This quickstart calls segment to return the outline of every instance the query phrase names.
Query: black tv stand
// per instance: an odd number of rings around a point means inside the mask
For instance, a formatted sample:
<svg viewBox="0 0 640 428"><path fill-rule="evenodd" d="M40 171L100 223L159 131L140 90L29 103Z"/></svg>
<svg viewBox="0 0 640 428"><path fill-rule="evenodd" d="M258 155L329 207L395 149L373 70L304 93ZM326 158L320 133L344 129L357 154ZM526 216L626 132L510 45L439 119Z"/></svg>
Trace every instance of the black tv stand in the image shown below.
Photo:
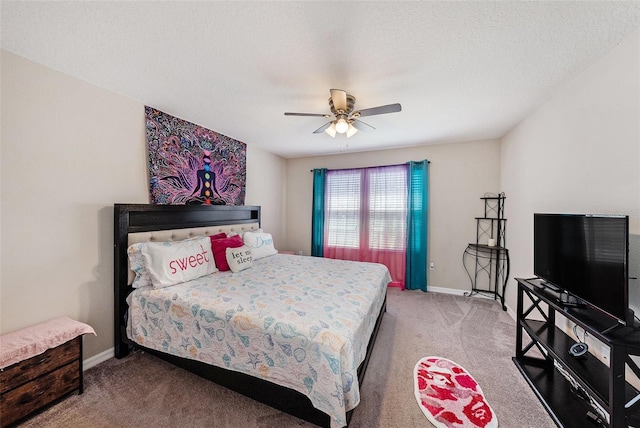
<svg viewBox="0 0 640 428"><path fill-rule="evenodd" d="M630 356L640 356L640 329L634 327L632 323L611 325L612 318L587 305L577 307L561 305L557 300L557 293L540 285L540 279L518 279L517 306L516 353L513 361L544 406L558 427L583 428L589 424L579 415L597 414L593 406L603 409L608 419L604 421L603 426L613 428L640 427L640 391L630 383L640 386L640 368ZM589 352L578 358L569 355L569 350L577 341L556 325L556 315L563 316L583 329L591 340L601 342L601 346L589 346L591 352L599 352L604 347L609 349L608 365ZM576 394L587 398L579 398Z"/></svg>
<svg viewBox="0 0 640 428"><path fill-rule="evenodd" d="M542 288L546 288L550 289L555 292L560 293L564 291L559 287L552 283L541 279L535 278L531 278L533 279L531 280L535 279L539 280L535 282L536 286L538 286Z"/></svg>
<svg viewBox="0 0 640 428"><path fill-rule="evenodd" d="M557 294L556 300L559 305L568 306L577 307L585 304L578 298L565 291L556 285L550 282L544 280L540 278L535 277L527 279L532 285L538 288L543 289L549 290Z"/></svg>
<svg viewBox="0 0 640 428"><path fill-rule="evenodd" d="M605 335L612 332L619 327L623 326L621 325L623 324L617 323L601 331L601 334Z"/></svg>
<svg viewBox="0 0 640 428"><path fill-rule="evenodd" d="M557 298L558 303L563 306L576 307L584 306L584 303L579 299L572 295L568 293L563 291L559 291L559 295Z"/></svg>

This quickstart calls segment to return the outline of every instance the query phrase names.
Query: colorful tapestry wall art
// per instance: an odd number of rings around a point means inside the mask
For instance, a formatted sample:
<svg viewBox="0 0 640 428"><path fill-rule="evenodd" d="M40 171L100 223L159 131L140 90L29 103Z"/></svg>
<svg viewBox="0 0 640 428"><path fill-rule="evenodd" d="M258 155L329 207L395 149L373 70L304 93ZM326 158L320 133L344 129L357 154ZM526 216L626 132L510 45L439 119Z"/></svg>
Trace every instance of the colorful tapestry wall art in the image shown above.
<svg viewBox="0 0 640 428"><path fill-rule="evenodd" d="M150 195L151 203L179 205L188 204L226 205L244 205L246 177L246 144L205 128L170 115L145 105L146 131L149 161Z"/></svg>

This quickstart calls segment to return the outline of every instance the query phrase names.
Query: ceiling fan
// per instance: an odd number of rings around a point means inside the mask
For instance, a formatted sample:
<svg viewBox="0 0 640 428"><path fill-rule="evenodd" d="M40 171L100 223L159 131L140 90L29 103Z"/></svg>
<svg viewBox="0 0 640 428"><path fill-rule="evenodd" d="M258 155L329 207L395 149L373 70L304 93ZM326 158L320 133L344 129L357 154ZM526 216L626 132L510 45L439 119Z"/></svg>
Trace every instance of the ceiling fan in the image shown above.
<svg viewBox="0 0 640 428"><path fill-rule="evenodd" d="M401 105L397 103L370 108L357 111L354 111L355 97L339 89L331 89L330 94L329 103L331 112L335 118L313 132L315 135L324 132L335 138L336 133L341 134L345 134L350 137L360 130L376 129L374 127L358 120L361 117L392 113L401 111ZM331 118L332 114L299 113L284 112L285 116L307 116Z"/></svg>

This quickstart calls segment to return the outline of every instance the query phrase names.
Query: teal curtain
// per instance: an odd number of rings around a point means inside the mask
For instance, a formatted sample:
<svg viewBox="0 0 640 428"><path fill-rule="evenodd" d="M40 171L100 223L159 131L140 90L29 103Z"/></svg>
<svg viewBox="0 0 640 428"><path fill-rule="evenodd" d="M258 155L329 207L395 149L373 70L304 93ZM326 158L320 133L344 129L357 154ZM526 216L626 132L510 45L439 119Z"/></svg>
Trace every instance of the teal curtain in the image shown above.
<svg viewBox="0 0 640 428"><path fill-rule="evenodd" d="M407 237L406 260L406 273L405 288L411 290L419 289L427 292L427 261L428 215L428 160L408 162L407 187L408 191L407 204Z"/></svg>
<svg viewBox="0 0 640 428"><path fill-rule="evenodd" d="M313 169L313 194L312 217L312 230L311 253L312 256L323 257L324 249L324 224L325 202L325 195L326 169Z"/></svg>

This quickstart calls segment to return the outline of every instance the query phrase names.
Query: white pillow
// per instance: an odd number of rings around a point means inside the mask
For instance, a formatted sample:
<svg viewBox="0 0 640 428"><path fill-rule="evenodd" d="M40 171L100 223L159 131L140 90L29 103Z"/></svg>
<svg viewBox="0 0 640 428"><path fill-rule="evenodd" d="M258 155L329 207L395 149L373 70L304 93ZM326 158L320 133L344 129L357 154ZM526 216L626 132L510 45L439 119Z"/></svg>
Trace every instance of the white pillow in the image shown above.
<svg viewBox="0 0 640 428"><path fill-rule="evenodd" d="M131 286L137 288L145 286L152 285L151 279L144 263L144 258L140 250L146 243L138 243L130 245L127 249L127 251L129 262L129 269L135 273Z"/></svg>
<svg viewBox="0 0 640 428"><path fill-rule="evenodd" d="M235 232L229 232L227 235L227 237L230 237L234 236L239 235L242 237L246 232L242 232L239 234ZM262 229L254 229L256 230L252 230L251 232L262 232Z"/></svg>
<svg viewBox="0 0 640 428"><path fill-rule="evenodd" d="M254 232L246 231L243 236L243 243L251 248L253 259L256 260L278 253L274 246L273 239L271 234L262 232Z"/></svg>
<svg viewBox="0 0 640 428"><path fill-rule="evenodd" d="M229 266L232 272L236 273L249 268L252 266L252 250L247 246L240 247L232 248L230 247L226 248L226 259Z"/></svg>
<svg viewBox="0 0 640 428"><path fill-rule="evenodd" d="M217 271L211 248L209 236L200 238L181 241L161 242L150 242L141 247L141 252L144 258L145 264L154 288L161 288L192 280Z"/></svg>

